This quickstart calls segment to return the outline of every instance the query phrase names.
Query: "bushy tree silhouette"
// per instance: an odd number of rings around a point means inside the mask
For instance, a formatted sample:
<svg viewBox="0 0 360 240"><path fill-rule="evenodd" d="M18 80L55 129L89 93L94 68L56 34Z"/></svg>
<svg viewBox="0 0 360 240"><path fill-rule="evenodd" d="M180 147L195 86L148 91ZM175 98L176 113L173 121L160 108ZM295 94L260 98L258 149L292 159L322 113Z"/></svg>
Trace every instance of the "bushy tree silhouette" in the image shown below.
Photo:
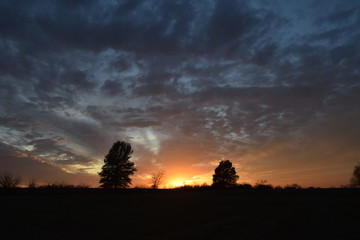
<svg viewBox="0 0 360 240"><path fill-rule="evenodd" d="M239 177L236 173L235 169L232 165L232 162L228 160L222 160L224 161L220 161L219 166L215 169L215 173L213 176L213 182L212 186L221 188L230 187L236 185L236 181L240 178Z"/></svg>
<svg viewBox="0 0 360 240"><path fill-rule="evenodd" d="M134 163L129 160L133 151L131 146L129 143L122 141L116 141L113 145L109 151L109 153L105 156L104 163L102 170L99 174L100 178L100 187L107 188L125 188L131 186L131 180L130 175L133 175L136 170Z"/></svg>
<svg viewBox="0 0 360 240"><path fill-rule="evenodd" d="M359 189L360 185L360 162L359 164L355 166L353 171L353 175L351 179L351 186L354 187L358 187Z"/></svg>

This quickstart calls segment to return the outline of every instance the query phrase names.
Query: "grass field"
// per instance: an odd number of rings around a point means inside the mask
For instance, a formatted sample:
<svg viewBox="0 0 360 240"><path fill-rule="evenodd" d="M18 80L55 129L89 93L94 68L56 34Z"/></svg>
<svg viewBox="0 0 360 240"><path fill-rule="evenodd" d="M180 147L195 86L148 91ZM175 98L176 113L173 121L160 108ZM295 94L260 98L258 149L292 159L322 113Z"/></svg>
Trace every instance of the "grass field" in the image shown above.
<svg viewBox="0 0 360 240"><path fill-rule="evenodd" d="M0 227L1 232L0 239L103 239L360 239L360 192L356 189L323 189L283 191L237 190L209 190L201 191L161 190L156 191L146 190L130 190L118 192L106 192L90 189L81 191L76 189L67 191L39 192L28 192L24 191L0 194L1 214Z"/></svg>

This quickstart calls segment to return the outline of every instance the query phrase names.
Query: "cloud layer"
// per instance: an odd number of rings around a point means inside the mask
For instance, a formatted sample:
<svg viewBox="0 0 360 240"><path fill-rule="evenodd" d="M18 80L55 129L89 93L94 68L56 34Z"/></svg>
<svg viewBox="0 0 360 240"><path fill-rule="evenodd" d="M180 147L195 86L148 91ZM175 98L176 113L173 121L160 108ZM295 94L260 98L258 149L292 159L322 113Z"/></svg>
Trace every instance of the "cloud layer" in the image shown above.
<svg viewBox="0 0 360 240"><path fill-rule="evenodd" d="M336 186L347 183L353 166L360 158L359 142L360 138L360 73L358 65L360 61L360 4L356 1L285 1L144 1L127 1L1 1L0 6L0 112L1 168L30 170L20 172L28 177L38 173L42 181L51 181L48 172L56 171L67 180L81 179L94 182L105 155L115 140L122 139L130 141L134 149L134 158L139 170L134 179L135 184L146 184L150 173L159 168L166 169L168 181L189 180L199 183L210 181L214 167L220 159L229 159L235 162L241 181L254 182L262 178L276 184L297 183L305 185Z"/></svg>

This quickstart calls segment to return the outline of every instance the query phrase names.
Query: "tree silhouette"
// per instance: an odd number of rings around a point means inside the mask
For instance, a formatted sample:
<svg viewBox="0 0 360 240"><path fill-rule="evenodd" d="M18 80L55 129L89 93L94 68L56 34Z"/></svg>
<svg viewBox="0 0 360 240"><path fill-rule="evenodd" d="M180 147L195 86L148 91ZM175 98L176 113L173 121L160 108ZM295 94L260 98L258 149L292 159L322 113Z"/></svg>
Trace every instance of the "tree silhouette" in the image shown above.
<svg viewBox="0 0 360 240"><path fill-rule="evenodd" d="M19 183L21 182L21 178L17 176L16 176L10 171L3 171L1 172L0 173L0 188L14 188L18 187Z"/></svg>
<svg viewBox="0 0 360 240"><path fill-rule="evenodd" d="M159 170L159 171L152 173L152 176L151 181L152 185L151 188L156 189L158 189L159 185L162 183L165 173L163 170Z"/></svg>
<svg viewBox="0 0 360 240"><path fill-rule="evenodd" d="M213 182L212 186L221 188L230 187L236 185L236 181L240 178L239 177L236 173L235 169L232 165L232 162L228 160L224 160L220 161L219 166L215 169L215 173L213 176Z"/></svg>
<svg viewBox="0 0 360 240"><path fill-rule="evenodd" d="M351 179L351 186L354 187L360 187L360 162L359 164L355 166L353 171L353 175Z"/></svg>
<svg viewBox="0 0 360 240"><path fill-rule="evenodd" d="M109 153L105 156L104 163L102 170L99 174L100 178L100 183L101 183L100 187L107 188L125 188L131 186L131 180L130 175L133 175L135 171L138 171L135 167L133 162L129 161L133 152L132 148L130 144L124 141L116 141L113 145L109 151Z"/></svg>

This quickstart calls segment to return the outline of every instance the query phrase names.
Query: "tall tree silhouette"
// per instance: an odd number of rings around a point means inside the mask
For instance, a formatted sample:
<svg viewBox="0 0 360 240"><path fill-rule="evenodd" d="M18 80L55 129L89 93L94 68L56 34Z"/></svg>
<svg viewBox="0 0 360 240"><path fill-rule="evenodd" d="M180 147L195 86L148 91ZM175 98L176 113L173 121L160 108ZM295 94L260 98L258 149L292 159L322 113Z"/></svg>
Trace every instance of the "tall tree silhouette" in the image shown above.
<svg viewBox="0 0 360 240"><path fill-rule="evenodd" d="M102 170L99 174L100 178L100 183L101 183L100 187L107 188L125 188L131 186L131 180L130 175L133 175L136 170L134 163L129 160L133 152L132 148L130 144L124 141L116 141L113 145L109 151L109 153L105 156L104 163Z"/></svg>
<svg viewBox="0 0 360 240"><path fill-rule="evenodd" d="M235 169L232 165L232 162L228 160L224 160L220 161L219 166L215 169L215 173L213 176L213 182L212 186L222 188L233 186L237 183L236 182L239 178L239 177L236 173Z"/></svg>
<svg viewBox="0 0 360 240"><path fill-rule="evenodd" d="M359 164L355 166L353 171L353 175L351 179L351 185L352 187L356 187L360 188L360 162Z"/></svg>

